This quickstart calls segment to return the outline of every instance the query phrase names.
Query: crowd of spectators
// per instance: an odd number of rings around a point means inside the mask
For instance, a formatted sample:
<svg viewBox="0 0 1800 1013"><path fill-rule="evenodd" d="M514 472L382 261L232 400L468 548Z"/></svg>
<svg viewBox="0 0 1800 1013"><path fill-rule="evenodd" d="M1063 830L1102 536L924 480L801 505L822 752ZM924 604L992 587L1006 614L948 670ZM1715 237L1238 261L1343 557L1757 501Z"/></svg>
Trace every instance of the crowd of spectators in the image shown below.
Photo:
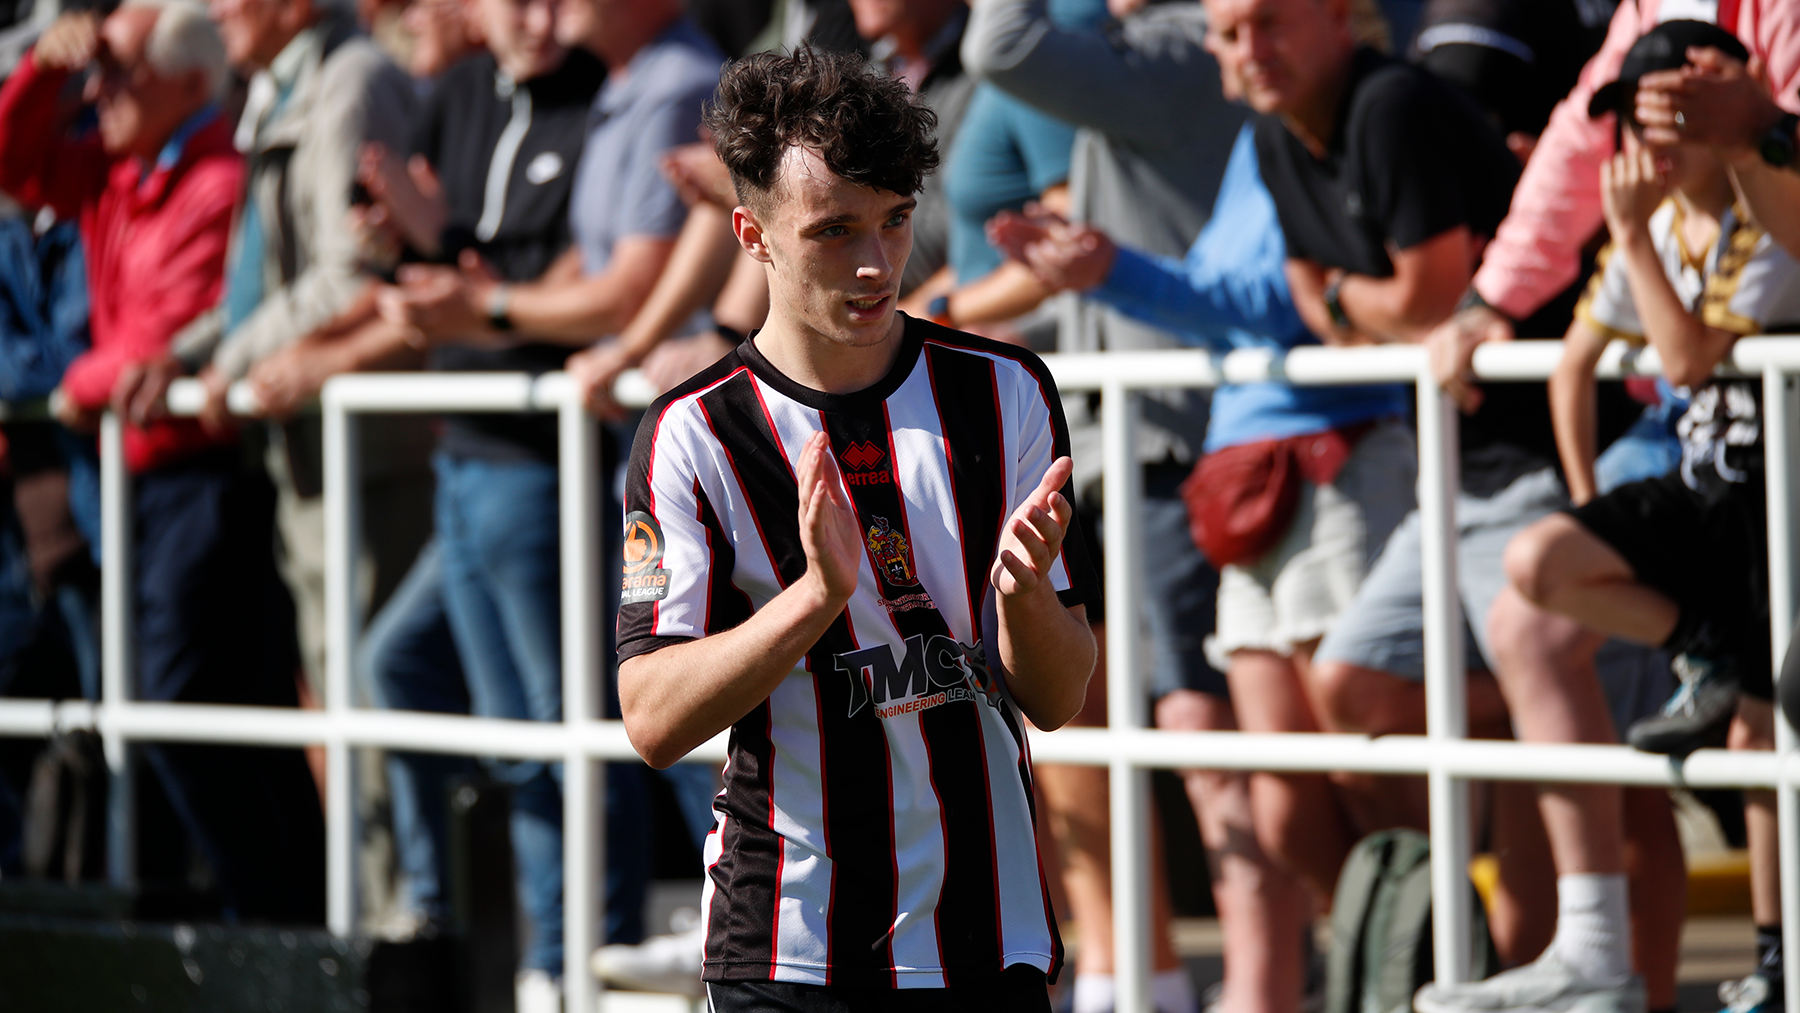
<svg viewBox="0 0 1800 1013"><path fill-rule="evenodd" d="M1777 701L1800 713L1800 678L1771 678L1759 383L1714 378L1737 337L1800 327L1799 1L1761 0L410 0L352 7L335 0L36 0L0 43L0 399L48 398L54 421L8 423L0 449L0 694L97 696L98 424L117 412L132 480L133 695L149 700L315 707L323 695L325 583L320 422L306 408L331 376L355 371L570 372L618 463L638 421L611 393L628 368L667 391L748 339L770 307L764 271L732 234L738 194L700 125L728 60L775 47L862 53L934 111L943 167L918 196L899 306L914 316L1048 352L1425 344L1437 380L1462 410L1456 543L1473 735L1541 742L1619 743L1679 757L1704 746L1772 749ZM1135 445L1149 558L1140 616L1112 615L1144 640L1155 725L1169 729L1393 734L1425 731L1421 552L1411 394L1403 384L1291 387L1275 382L1145 392ZM352 668L359 697L374 706L545 722L562 719L557 427L554 417L489 413L372 421L359 428L366 630ZM1664 790L1506 784L1480 797L1479 837L1502 858L1489 920L1504 974L1419 993L1421 1013L1534 1008L1672 1011L1686 876L1669 795ZM1427 823L1419 778L1184 771L1205 855L1158 854L1153 1000L1162 1013L1297 1013L1313 988L1311 934L1355 841L1376 830ZM167 811L136 857L140 875L201 880L233 919L304 924L324 917L323 771L300 750L161 745L143 748L145 812ZM701 932L645 940L652 778L665 778L698 849L713 826L714 772L614 763L607 778L606 942L591 970L616 984L695 992L701 976ZM447 787L477 768L464 758L394 752L364 772L367 821L391 827L391 859L366 855L372 929L408 939L449 931ZM528 936L516 984L522 1012L558 1009L564 974L588 973L589 954L563 954L562 770L555 763L493 761L478 766L507 787L517 888ZM1038 768L1039 835L1060 859L1057 892L1079 928L1070 1009L1113 1009L1112 912L1105 770ZM1773 796L1744 797L1759 969L1720 992L1731 1013L1783 1006ZM1227 941L1223 985L1197 996L1175 951L1163 865L1204 859ZM1099 396L1067 395L1081 536L1101 550ZM1549 384L1476 382L1474 349L1516 337L1562 338L1566 354ZM20 754L0 749L0 876L20 872ZM1613 339L1654 348L1665 373L1656 384L1596 383L1595 364ZM169 416L169 384L191 375L208 395L197 419ZM1076 724L1106 723L1103 661ZM623 527L618 475L607 474L607 533ZM239 380L260 408L251 418L227 410Z"/></svg>

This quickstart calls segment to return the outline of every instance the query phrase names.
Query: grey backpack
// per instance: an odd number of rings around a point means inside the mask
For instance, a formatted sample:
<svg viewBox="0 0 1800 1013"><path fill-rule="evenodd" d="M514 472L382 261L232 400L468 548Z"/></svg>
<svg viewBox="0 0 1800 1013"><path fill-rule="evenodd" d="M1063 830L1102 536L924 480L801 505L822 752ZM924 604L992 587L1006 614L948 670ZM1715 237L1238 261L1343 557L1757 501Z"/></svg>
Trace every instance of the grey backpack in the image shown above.
<svg viewBox="0 0 1800 1013"><path fill-rule="evenodd" d="M1434 977L1429 838L1412 829L1391 829L1370 834L1354 847L1340 875L1331 916L1332 942L1327 964L1324 1013L1411 1013L1414 991ZM1470 886L1473 903L1472 935L1476 953L1472 974L1478 981L1499 969L1482 904Z"/></svg>

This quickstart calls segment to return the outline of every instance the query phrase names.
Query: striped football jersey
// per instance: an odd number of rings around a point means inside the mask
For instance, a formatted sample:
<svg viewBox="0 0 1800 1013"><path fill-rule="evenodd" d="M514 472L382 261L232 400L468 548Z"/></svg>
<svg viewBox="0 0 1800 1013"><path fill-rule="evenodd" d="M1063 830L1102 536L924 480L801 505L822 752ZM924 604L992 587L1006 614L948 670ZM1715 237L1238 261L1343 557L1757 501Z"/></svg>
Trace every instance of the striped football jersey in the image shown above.
<svg viewBox="0 0 1800 1013"><path fill-rule="evenodd" d="M1044 364L1031 353L908 317L901 352L883 380L856 394L826 394L799 385L778 372L749 341L652 406L638 432L630 462L619 631L620 660L735 627L805 573L794 462L812 434L825 431L856 512L866 549L856 592L845 611L769 698L733 725L714 831L706 844L706 978L900 988L978 985L1015 963L1055 972L1063 957L1035 841L1031 775L1023 719L998 671L992 566L1002 526L1069 444L1059 398ZM1077 528L1072 527L1051 576L1065 605L1094 601L1099 586Z"/></svg>

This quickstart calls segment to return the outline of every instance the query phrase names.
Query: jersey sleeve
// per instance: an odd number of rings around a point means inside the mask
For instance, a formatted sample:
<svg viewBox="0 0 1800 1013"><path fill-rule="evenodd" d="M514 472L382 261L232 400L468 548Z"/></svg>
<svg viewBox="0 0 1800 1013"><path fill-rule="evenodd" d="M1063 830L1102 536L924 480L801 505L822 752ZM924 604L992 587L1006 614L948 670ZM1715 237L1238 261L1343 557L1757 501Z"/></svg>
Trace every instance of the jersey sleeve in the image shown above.
<svg viewBox="0 0 1800 1013"><path fill-rule="evenodd" d="M1576 317L1610 338L1619 338L1641 346L1645 342L1644 329L1636 311L1623 258L1614 256L1614 247L1609 243L1599 254L1597 267L1575 309Z"/></svg>
<svg viewBox="0 0 1800 1013"><path fill-rule="evenodd" d="M627 474L617 643L620 661L705 635L714 547L717 541L704 520L713 514L698 480L691 442L685 438L684 418L676 408L647 413L635 439Z"/></svg>
<svg viewBox="0 0 1800 1013"><path fill-rule="evenodd" d="M1726 249L1721 252L1716 270L1708 276L1701 301L1701 318L1708 325L1744 336L1774 331L1786 333L1800 328L1800 264L1760 229L1742 226L1734 231Z"/></svg>
<svg viewBox="0 0 1800 1013"><path fill-rule="evenodd" d="M1027 366L1020 396L1015 480L1009 512L1028 498L1056 458L1071 455L1069 432L1058 394L1047 368L1038 360ZM1068 607L1098 602L1101 588L1075 509L1076 498L1072 476L1059 491L1071 506L1071 517L1059 557L1052 565L1051 580L1061 602Z"/></svg>

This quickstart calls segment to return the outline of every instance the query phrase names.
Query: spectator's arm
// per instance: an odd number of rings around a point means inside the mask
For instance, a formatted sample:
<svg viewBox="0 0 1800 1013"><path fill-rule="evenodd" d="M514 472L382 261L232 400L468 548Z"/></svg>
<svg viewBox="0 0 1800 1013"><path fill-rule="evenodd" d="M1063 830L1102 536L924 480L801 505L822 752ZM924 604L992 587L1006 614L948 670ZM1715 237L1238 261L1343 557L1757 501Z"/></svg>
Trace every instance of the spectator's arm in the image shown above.
<svg viewBox="0 0 1800 1013"><path fill-rule="evenodd" d="M1466 226L1457 226L1403 250L1389 249L1395 273L1386 279L1354 274L1344 278L1338 295L1346 316L1358 331L1396 341L1421 342L1432 328L1451 315L1468 285L1477 260L1477 245ZM1309 309L1296 288L1296 298L1305 316ZM1322 300L1315 309L1324 312Z"/></svg>
<svg viewBox="0 0 1800 1013"><path fill-rule="evenodd" d="M1573 282L1580 272L1580 249L1602 223L1599 168L1613 152L1613 119L1590 119L1587 107L1595 89L1617 77L1625 55L1640 34L1641 16L1638 3L1620 3L1601 49L1589 60L1570 95L1557 105L1513 195L1509 213L1485 251L1473 284L1485 301L1514 319L1525 319Z"/></svg>
<svg viewBox="0 0 1800 1013"><path fill-rule="evenodd" d="M1104 131L1107 135L1170 144L1172 132L1193 121L1192 108L1196 102L1220 101L1217 64L1203 51L1204 29L1198 16L1182 24L1186 37L1161 40L1150 50L1117 45L1100 31L1073 31L1058 27L1050 20L1047 0L984 0L974 5L960 51L966 69L1060 120Z"/></svg>
<svg viewBox="0 0 1800 1013"><path fill-rule="evenodd" d="M1548 392L1556 443L1573 503L1581 506L1598 494L1594 468L1597 453L1597 397L1595 383L1595 366L1612 336L1579 316L1571 325L1564 338L1562 356L1548 381Z"/></svg>
<svg viewBox="0 0 1800 1013"><path fill-rule="evenodd" d="M415 106L410 81L375 52L365 49L322 73L319 101L309 115L308 140L313 146L306 173L293 173L288 184L296 191L288 199L306 207L310 234L302 244L312 252L309 264L288 283L268 293L255 312L226 337L215 353L214 364L227 378L241 378L255 362L327 324L351 305L370 283L360 267L356 232L345 225L363 143L375 141L393 150L404 150L405 136Z"/></svg>
<svg viewBox="0 0 1800 1013"><path fill-rule="evenodd" d="M154 284L148 288L158 297L145 300L120 318L111 343L83 354L71 364L61 383L66 396L82 408L96 410L107 406L117 379L124 365L151 361L165 355L175 333L218 300L237 185L242 178L235 164L200 167L190 170L183 207L169 209L169 220L181 223L182 231L158 259ZM205 180L194 176L212 170Z"/></svg>
<svg viewBox="0 0 1800 1013"><path fill-rule="evenodd" d="M554 343L585 346L601 336L619 333L632 320L659 279L676 246L676 238L656 236L631 236L616 242L606 268L598 274L567 280L546 280L509 287L508 312L516 332Z"/></svg>
<svg viewBox="0 0 1800 1013"><path fill-rule="evenodd" d="M97 135L71 141L64 135L70 120L60 108L59 97L71 74L64 69L38 69L34 53L28 53L0 89L0 188L28 207L49 206L62 218L75 219L84 204L95 199L105 187L110 160L103 153Z"/></svg>
<svg viewBox="0 0 1800 1013"><path fill-rule="evenodd" d="M1289 334L1303 326L1294 305L1285 275L1278 271L1219 274L1197 258L1198 244L1186 260L1156 256L1121 246L1103 285L1087 294L1137 319L1183 336L1203 336L1206 331L1234 328L1275 335Z"/></svg>

